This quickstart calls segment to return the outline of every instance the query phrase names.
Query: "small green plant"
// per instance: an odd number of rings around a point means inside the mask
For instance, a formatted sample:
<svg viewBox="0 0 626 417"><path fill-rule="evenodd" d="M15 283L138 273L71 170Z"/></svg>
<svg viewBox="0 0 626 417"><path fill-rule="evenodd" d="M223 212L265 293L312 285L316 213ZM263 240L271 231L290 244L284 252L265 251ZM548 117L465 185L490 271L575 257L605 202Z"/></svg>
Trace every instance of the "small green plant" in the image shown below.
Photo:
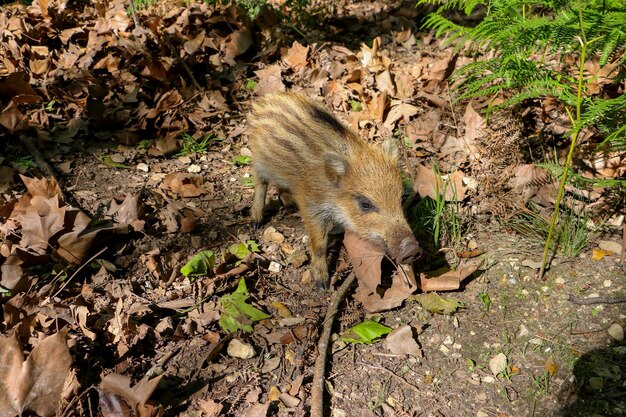
<svg viewBox="0 0 626 417"><path fill-rule="evenodd" d="M373 401L369 401L367 406L370 411L373 412L382 406L385 402L389 393L390 379L383 381L382 385L376 389L376 397Z"/></svg>
<svg viewBox="0 0 626 417"><path fill-rule="evenodd" d="M253 240L249 240L245 242L241 242L233 244L229 247L228 252L240 260L235 263L235 265L239 265L243 259L251 253L260 253L260 248L258 243Z"/></svg>
<svg viewBox="0 0 626 417"><path fill-rule="evenodd" d="M481 311L485 312L489 311L491 304L491 299L488 293L484 291L482 291L478 294L478 298L481 304L481 308L480 306Z"/></svg>
<svg viewBox="0 0 626 417"><path fill-rule="evenodd" d="M32 156L28 156L24 157L21 157L17 159L15 163L21 170L26 171L32 168L36 168L38 166L37 165L34 161Z"/></svg>
<svg viewBox="0 0 626 417"><path fill-rule="evenodd" d="M182 268L181 266L180 272L186 277L204 276L212 273L215 267L215 256L213 252L209 250L203 250L192 257L192 259L186 263Z"/></svg>
<svg viewBox="0 0 626 417"><path fill-rule="evenodd" d="M555 253L559 253L567 257L575 257L585 250L588 245L592 232L589 228L589 217L586 210L583 209L577 213L573 210L568 208L560 211L560 215L555 225L554 232L555 238L550 241L550 249ZM507 224L515 231L520 234L529 238L531 242L540 245L545 242L550 230L550 221L543 216L531 205L528 209L518 213L508 220Z"/></svg>
<svg viewBox="0 0 626 417"><path fill-rule="evenodd" d="M244 88L247 90L251 91L255 89L258 84L259 83L255 80L251 79L247 79L244 84Z"/></svg>
<svg viewBox="0 0 626 417"><path fill-rule="evenodd" d="M245 177L241 179L241 185L245 186L246 187L254 187L255 183L255 181L253 177Z"/></svg>
<svg viewBox="0 0 626 417"><path fill-rule="evenodd" d="M414 207L411 214L411 223L417 232L428 235L425 238L431 238L435 246L439 247L443 245L457 249L460 247L466 227L459 213L460 202L457 201L453 183L448 177L443 180L443 189L435 189L435 199L428 196L421 199ZM452 201L446 202L446 197L449 188L454 191ZM439 171L436 166L434 170L437 178L442 178Z"/></svg>
<svg viewBox="0 0 626 417"><path fill-rule="evenodd" d="M231 294L225 295L220 298L220 309L221 315L218 323L221 328L228 332L234 332L238 330L242 330L246 332L252 332L252 327L250 323L271 317L261 310L254 307L246 302L249 297L247 287L244 279L242 278L239 283L237 289Z"/></svg>
<svg viewBox="0 0 626 417"><path fill-rule="evenodd" d="M363 108L363 106L361 102L355 99L349 99L348 101L351 107L351 110L355 112L361 112Z"/></svg>
<svg viewBox="0 0 626 417"><path fill-rule="evenodd" d="M234 157L232 161L233 164L239 166L243 166L248 165L251 163L252 159L251 157L242 155L237 155L239 156Z"/></svg>
<svg viewBox="0 0 626 417"><path fill-rule="evenodd" d="M128 16L130 16L135 12L137 12L150 6L153 6L157 4L156 0L131 0L131 5L129 6L128 7L126 11Z"/></svg>
<svg viewBox="0 0 626 417"><path fill-rule="evenodd" d="M537 377L531 375L531 379L536 392L539 395L549 395L550 389L551 376L550 372L546 370L543 374Z"/></svg>
<svg viewBox="0 0 626 417"><path fill-rule="evenodd" d="M181 150L175 155L176 157L187 156L191 154L197 153L201 153L206 152L209 146L213 143L221 140L217 135L213 134L207 134L199 141L187 133L183 132L181 135Z"/></svg>

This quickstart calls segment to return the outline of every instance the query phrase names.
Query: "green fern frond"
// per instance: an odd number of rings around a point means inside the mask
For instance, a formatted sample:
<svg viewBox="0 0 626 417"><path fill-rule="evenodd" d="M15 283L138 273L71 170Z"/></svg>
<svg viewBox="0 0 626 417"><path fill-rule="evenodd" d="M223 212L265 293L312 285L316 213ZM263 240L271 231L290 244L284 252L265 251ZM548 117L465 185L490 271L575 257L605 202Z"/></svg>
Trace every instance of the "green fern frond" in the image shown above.
<svg viewBox="0 0 626 417"><path fill-rule="evenodd" d="M580 124L576 127L580 129L585 126L594 125L600 123L604 119L609 118L613 119L620 116L624 117L626 114L626 95L621 95L612 99L597 99L589 104L581 116Z"/></svg>

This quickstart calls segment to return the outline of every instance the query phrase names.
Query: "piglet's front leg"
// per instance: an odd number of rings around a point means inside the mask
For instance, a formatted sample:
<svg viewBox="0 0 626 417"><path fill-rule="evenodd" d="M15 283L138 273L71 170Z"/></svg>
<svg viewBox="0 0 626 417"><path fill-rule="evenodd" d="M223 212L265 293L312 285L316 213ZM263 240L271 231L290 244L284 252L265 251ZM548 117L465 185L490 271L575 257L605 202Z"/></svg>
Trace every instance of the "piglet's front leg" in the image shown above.
<svg viewBox="0 0 626 417"><path fill-rule="evenodd" d="M328 236L329 226L323 222L319 221L314 215L302 211L302 215L306 232L309 238L309 244L311 255L311 266L313 279L317 287L324 290L328 288L329 284L329 276L327 262Z"/></svg>

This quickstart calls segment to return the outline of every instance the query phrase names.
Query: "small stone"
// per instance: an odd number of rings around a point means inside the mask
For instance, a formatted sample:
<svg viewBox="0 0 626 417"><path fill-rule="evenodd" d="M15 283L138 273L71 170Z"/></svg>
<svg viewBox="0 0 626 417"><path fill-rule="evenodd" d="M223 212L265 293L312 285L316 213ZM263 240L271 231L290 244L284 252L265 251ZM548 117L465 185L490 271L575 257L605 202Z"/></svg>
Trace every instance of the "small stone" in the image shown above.
<svg viewBox="0 0 626 417"><path fill-rule="evenodd" d="M179 162L186 165L191 163L191 158L188 156L182 156L178 158L178 160Z"/></svg>
<svg viewBox="0 0 626 417"><path fill-rule="evenodd" d="M468 249L470 250L474 250L478 248L478 245L476 241L472 239L468 243Z"/></svg>
<svg viewBox="0 0 626 417"><path fill-rule="evenodd" d="M227 354L232 357L243 359L249 359L255 356L255 352L253 346L249 344L242 342L238 339L233 339L229 344L227 348Z"/></svg>
<svg viewBox="0 0 626 417"><path fill-rule="evenodd" d="M623 328L620 324L616 323L614 323L608 328L608 333L611 337L617 341L621 341L620 342L624 340L624 332Z"/></svg>
<svg viewBox="0 0 626 417"><path fill-rule="evenodd" d="M481 410L479 410L478 412L477 410L476 417L489 417L487 413Z"/></svg>
<svg viewBox="0 0 626 417"><path fill-rule="evenodd" d="M447 335L444 340L443 343L444 345L449 346L453 344L454 342L451 336Z"/></svg>
<svg viewBox="0 0 626 417"><path fill-rule="evenodd" d="M610 280L606 280L603 282L603 286L607 288L611 287L612 283L612 281Z"/></svg>
<svg viewBox="0 0 626 417"><path fill-rule="evenodd" d="M136 165L136 170L144 172L149 172L149 165L145 163L140 163Z"/></svg>
<svg viewBox="0 0 626 417"><path fill-rule="evenodd" d="M611 241L603 240L598 243L599 247L604 250L611 252L615 254L621 254L622 248L620 243L615 242Z"/></svg>
<svg viewBox="0 0 626 417"><path fill-rule="evenodd" d="M561 277L557 277L559 278L556 278L555 283L559 285L563 285L565 284L565 280Z"/></svg>
<svg viewBox="0 0 626 417"><path fill-rule="evenodd" d="M446 354L446 355L450 353L450 349L446 346L444 345L440 345L439 349L442 353Z"/></svg>
<svg viewBox="0 0 626 417"><path fill-rule="evenodd" d="M520 338L528 336L530 333L529 331L524 324L521 324L518 332L517 338Z"/></svg>
<svg viewBox="0 0 626 417"><path fill-rule="evenodd" d="M495 378L491 376L486 376L482 378L482 382L487 383L493 383L495 382Z"/></svg>
<svg viewBox="0 0 626 417"><path fill-rule="evenodd" d="M345 411L339 408L333 408L331 412L331 417L347 417L347 415Z"/></svg>
<svg viewBox="0 0 626 417"><path fill-rule="evenodd" d="M453 326L458 329L459 327L459 322L457 317L455 315L453 318Z"/></svg>
<svg viewBox="0 0 626 417"><path fill-rule="evenodd" d="M476 395L476 401L481 402L486 402L488 398L486 393L483 391Z"/></svg>
<svg viewBox="0 0 626 417"><path fill-rule="evenodd" d="M528 267L534 269L540 269L542 265L542 262L535 261L528 259L524 259L521 263L522 266Z"/></svg>
<svg viewBox="0 0 626 417"><path fill-rule="evenodd" d="M506 370L507 364L507 358L505 354L504 353L500 353L495 356L489 361L489 367L493 374L497 375L501 373Z"/></svg>
<svg viewBox="0 0 626 417"><path fill-rule="evenodd" d="M279 232L273 227L269 226L263 233L263 237L262 235L263 240L267 242L278 243L278 244L282 243L285 239L284 235Z"/></svg>
<svg viewBox="0 0 626 417"><path fill-rule="evenodd" d="M253 156L251 151L250 149L246 147L242 147L240 151L240 154L243 156L251 157Z"/></svg>
<svg viewBox="0 0 626 417"><path fill-rule="evenodd" d="M278 262L272 261L271 261L268 267L268 270L271 272L276 273L280 272L281 268L281 266Z"/></svg>
<svg viewBox="0 0 626 417"><path fill-rule="evenodd" d="M192 173L197 173L201 172L202 168L198 165L196 164L192 164L187 168L187 172Z"/></svg>

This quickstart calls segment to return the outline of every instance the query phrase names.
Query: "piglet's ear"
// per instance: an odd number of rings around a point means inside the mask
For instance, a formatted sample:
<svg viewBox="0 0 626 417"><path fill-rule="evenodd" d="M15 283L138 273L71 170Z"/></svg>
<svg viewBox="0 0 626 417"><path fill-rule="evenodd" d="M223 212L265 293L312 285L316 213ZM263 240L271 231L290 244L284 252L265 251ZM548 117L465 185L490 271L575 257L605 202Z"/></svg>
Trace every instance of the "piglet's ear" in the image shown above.
<svg viewBox="0 0 626 417"><path fill-rule="evenodd" d="M398 148L396 140L395 140L391 138L388 138L383 142L382 147L385 153L389 155L393 160L398 161L400 156L400 152Z"/></svg>
<svg viewBox="0 0 626 417"><path fill-rule="evenodd" d="M341 177L347 174L348 170L348 165L346 160L341 156L337 154L333 153L327 153L324 157L325 170L326 174L331 181L332 182L337 183Z"/></svg>

